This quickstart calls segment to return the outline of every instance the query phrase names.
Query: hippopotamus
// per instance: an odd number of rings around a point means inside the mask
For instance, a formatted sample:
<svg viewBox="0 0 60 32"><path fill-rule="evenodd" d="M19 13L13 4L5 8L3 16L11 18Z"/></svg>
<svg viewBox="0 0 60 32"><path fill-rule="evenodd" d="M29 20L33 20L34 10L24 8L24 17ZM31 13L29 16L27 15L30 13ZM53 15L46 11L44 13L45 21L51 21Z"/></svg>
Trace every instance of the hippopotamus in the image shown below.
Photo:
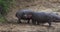
<svg viewBox="0 0 60 32"><path fill-rule="evenodd" d="M35 24L37 23L39 26L40 23L44 23L42 24L46 23L50 24L48 25L51 26L51 22L56 22L56 20L60 20L60 16L57 16L59 15L55 13L51 13L43 12L34 12L32 15L32 23Z"/></svg>
<svg viewBox="0 0 60 32"><path fill-rule="evenodd" d="M58 22L55 20L60 20L60 16L56 13L51 12L53 13L43 12L34 12L30 10L19 10L16 14L17 19L18 17L18 23L21 23L21 19L26 20L28 20L28 22L27 22L28 24L31 18L33 24L37 24L40 25L38 24L42 23L45 24L43 23L48 23L49 25L50 26L51 26L51 22Z"/></svg>
<svg viewBox="0 0 60 32"><path fill-rule="evenodd" d="M35 24L37 23L39 26L39 23L48 23L50 27L51 23L51 19L52 20L50 16L47 15L50 15L44 12L34 12L32 16L32 23Z"/></svg>
<svg viewBox="0 0 60 32"><path fill-rule="evenodd" d="M30 14L32 14L32 10L26 10L28 9L24 10L20 10L16 12L16 16L18 19L18 21L16 22L21 23L21 19L26 20L28 20L27 24L28 23L29 23L30 20L32 15Z"/></svg>

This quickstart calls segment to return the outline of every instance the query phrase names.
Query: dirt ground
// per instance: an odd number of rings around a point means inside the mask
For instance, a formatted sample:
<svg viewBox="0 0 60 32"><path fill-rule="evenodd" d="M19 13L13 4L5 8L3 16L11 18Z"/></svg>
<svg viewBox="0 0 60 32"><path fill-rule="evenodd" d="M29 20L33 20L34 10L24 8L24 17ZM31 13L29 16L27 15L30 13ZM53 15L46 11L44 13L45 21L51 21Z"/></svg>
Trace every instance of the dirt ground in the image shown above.
<svg viewBox="0 0 60 32"><path fill-rule="evenodd" d="M47 24L43 25L33 25L30 23L31 24L24 23L26 22L19 24L16 22L9 23L11 22L8 23L0 23L0 32L60 32L60 23L52 23L52 27L48 27L48 25Z"/></svg>

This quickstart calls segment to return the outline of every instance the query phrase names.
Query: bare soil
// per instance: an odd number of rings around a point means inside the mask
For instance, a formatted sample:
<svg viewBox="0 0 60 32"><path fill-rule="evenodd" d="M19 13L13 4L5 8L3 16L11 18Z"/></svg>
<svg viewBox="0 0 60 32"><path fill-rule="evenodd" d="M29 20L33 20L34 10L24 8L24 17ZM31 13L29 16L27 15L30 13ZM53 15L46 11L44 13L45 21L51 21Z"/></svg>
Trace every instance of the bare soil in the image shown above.
<svg viewBox="0 0 60 32"><path fill-rule="evenodd" d="M60 23L52 23L52 27L48 27L48 25L47 24L43 25L33 25L30 23L31 24L24 23L26 22L19 24L16 22L9 23L11 22L8 23L0 23L0 32L60 32Z"/></svg>

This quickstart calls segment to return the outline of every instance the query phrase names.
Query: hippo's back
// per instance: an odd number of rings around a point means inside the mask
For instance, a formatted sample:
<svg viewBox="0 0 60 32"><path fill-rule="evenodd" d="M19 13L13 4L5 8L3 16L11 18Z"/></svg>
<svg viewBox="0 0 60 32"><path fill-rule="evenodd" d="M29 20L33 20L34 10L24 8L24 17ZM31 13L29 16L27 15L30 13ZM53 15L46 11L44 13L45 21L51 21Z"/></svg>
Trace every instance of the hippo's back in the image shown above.
<svg viewBox="0 0 60 32"><path fill-rule="evenodd" d="M41 20L42 21L47 20L47 14L44 12L35 12L33 15L34 20L40 21Z"/></svg>

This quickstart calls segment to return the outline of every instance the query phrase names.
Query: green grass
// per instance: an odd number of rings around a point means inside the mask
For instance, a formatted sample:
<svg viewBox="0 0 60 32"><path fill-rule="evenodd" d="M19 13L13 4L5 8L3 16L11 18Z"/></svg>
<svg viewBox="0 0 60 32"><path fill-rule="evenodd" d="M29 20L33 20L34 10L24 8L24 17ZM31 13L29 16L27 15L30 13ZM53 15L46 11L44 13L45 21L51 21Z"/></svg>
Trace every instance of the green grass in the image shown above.
<svg viewBox="0 0 60 32"><path fill-rule="evenodd" d="M0 22L5 22L6 21L5 17L9 11L8 8L9 10L10 4L12 1L13 0L0 0L0 5L2 8L2 14L0 14ZM3 16L2 17L2 15L3 15Z"/></svg>
<svg viewBox="0 0 60 32"><path fill-rule="evenodd" d="M0 0L0 7L1 5L3 9L2 10L3 15L7 14L9 10L8 10L10 6L10 3L13 1L11 0Z"/></svg>

